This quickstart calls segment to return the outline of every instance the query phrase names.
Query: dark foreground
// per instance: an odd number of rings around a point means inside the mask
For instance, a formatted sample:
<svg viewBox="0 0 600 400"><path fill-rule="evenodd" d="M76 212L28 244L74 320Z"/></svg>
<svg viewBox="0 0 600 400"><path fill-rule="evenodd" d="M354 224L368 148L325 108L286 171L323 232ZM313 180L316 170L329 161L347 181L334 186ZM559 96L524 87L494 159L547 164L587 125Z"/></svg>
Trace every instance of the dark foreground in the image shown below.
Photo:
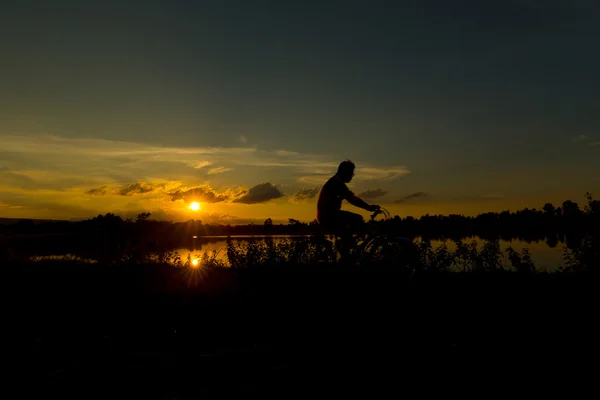
<svg viewBox="0 0 600 400"><path fill-rule="evenodd" d="M371 398L440 393L446 396L473 393L479 398L490 398L502 393L512 395L555 393L561 387L572 398L575 393L587 389L597 378L598 312L598 279L588 274L536 275L532 276L504 273L431 274L410 278L392 270L353 270L331 267L243 271L175 269L157 265L134 267L101 267L72 264L41 263L12 266L4 281L14 323L7 325L15 341L6 344L18 353L16 365L10 367L17 375L19 399L32 391L45 398L55 394L63 398L218 398L236 395L268 395L283 399L298 395L319 397L363 394Z"/></svg>

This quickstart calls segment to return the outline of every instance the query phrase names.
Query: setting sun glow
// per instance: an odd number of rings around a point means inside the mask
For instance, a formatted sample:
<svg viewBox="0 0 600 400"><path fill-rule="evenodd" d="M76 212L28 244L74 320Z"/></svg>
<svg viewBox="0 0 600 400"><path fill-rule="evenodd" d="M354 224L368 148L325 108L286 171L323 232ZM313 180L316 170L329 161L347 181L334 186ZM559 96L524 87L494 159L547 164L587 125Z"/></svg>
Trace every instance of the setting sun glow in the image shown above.
<svg viewBox="0 0 600 400"><path fill-rule="evenodd" d="M191 262L191 263L193 267L197 267L199 264L200 260L198 259L193 259Z"/></svg>
<svg viewBox="0 0 600 400"><path fill-rule="evenodd" d="M200 208L200 203L196 202L192 202L189 207L190 209L194 211L198 211Z"/></svg>

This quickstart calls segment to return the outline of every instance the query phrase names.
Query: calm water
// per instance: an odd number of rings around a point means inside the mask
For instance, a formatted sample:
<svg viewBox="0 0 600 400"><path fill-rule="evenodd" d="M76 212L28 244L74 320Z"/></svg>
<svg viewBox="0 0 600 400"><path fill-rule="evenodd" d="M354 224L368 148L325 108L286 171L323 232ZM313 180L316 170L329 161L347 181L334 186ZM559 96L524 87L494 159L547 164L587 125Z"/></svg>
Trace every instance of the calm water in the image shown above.
<svg viewBox="0 0 600 400"><path fill-rule="evenodd" d="M563 261L563 247L559 244L555 248L551 248L545 241L527 242L517 240L500 242L501 248L505 257L505 262L508 266L509 262L504 251L508 246L518 251L524 248L528 248L532 258L538 270L554 271L558 269ZM182 259L186 259L189 255L191 259L197 259L205 252L210 253L217 251L217 258L226 261L226 237L212 237L210 238L193 238L189 246L176 249L174 251L178 252ZM272 236L275 243L290 239L295 240L305 238L307 236ZM238 236L233 238L234 242L241 243L247 242L251 239L261 239L261 236ZM445 243L450 251L454 251L457 247L453 241L446 241ZM476 238L463 239L464 244L476 239L483 247L483 240ZM434 248L442 244L442 241L431 241Z"/></svg>
<svg viewBox="0 0 600 400"><path fill-rule="evenodd" d="M511 247L518 251L524 248L528 248L537 269L541 271L545 270L550 272L558 269L563 262L563 246L559 243L556 247L552 248L544 241L538 241L528 242L516 240L510 241L501 241L500 243L504 258L504 265L510 265L509 261L504 250L509 247ZM213 251L217 253L217 258L227 263L226 246L227 236L214 236L212 237L191 237L186 241L185 246L180 246L170 250L176 252L184 262L189 255L191 260L199 260L205 251L210 255ZM261 240L265 236L232 236L232 240L237 243L242 244L251 240ZM57 258L62 259L72 257L82 260L80 256L72 256L66 248L65 252L52 255L47 255L52 253L46 253L40 258ZM276 243L287 240L298 240L307 238L307 236L283 236L271 236L272 240ZM465 238L462 243L469 243L474 240L478 241L480 249L486 241L476 238ZM455 243L449 240L445 242L449 251L455 251L456 247ZM443 243L443 241L431 241L434 249ZM84 258L82 259L92 262L96 260ZM32 254L34 258L38 257Z"/></svg>

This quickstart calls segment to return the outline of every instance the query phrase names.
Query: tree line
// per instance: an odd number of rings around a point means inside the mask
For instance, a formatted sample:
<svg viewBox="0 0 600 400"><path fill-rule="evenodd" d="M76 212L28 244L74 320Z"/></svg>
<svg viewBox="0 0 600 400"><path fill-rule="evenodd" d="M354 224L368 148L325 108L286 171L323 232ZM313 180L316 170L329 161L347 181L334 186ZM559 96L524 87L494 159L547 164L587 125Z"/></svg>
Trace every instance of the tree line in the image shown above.
<svg viewBox="0 0 600 400"><path fill-rule="evenodd" d="M593 199L590 193L586 193L587 204L582 207L577 203L570 200L564 201L559 207L547 202L539 209L526 208L515 211L487 212L472 217L458 214L440 215L426 214L418 218L410 216L403 217L396 215L387 220L368 221L364 226L365 230L371 224L380 225L382 230L409 237L420 236L433 239L478 236L484 238L535 240L547 238L559 240L566 235L582 234L599 226L600 201ZM135 220L122 218L112 212L82 221L74 222L63 221L41 222L35 223L31 220L23 220L11 225L0 225L0 233L9 234L49 235L54 234L70 234L89 239L109 236L115 238L135 237L156 238L152 240L173 242L195 236L199 237L245 235L312 235L324 233L316 220L305 222L290 218L286 224L275 224L271 218L266 218L263 224L228 225L222 224L205 224L200 220L191 219L184 222L162 221L153 220L151 213L140 213Z"/></svg>

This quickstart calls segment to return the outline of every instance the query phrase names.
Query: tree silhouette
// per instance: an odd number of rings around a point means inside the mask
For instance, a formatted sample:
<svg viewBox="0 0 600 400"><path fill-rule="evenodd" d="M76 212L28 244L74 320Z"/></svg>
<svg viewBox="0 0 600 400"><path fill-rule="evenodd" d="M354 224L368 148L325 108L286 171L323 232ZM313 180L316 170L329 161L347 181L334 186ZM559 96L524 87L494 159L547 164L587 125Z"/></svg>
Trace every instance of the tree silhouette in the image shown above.
<svg viewBox="0 0 600 400"><path fill-rule="evenodd" d="M566 218L571 218L578 217L581 213L581 211L577 203L570 200L567 200L563 202L562 206L563 216Z"/></svg>
<svg viewBox="0 0 600 400"><path fill-rule="evenodd" d="M152 214L148 212L144 212L137 215L137 222L141 222L148 221L151 215Z"/></svg>
<svg viewBox="0 0 600 400"><path fill-rule="evenodd" d="M264 230L264 232L268 234L272 232L273 228L273 222L271 218L267 218L264 222L263 226Z"/></svg>
<svg viewBox="0 0 600 400"><path fill-rule="evenodd" d="M554 217L556 209L555 208L551 203L546 203L543 207L542 209L547 217Z"/></svg>

